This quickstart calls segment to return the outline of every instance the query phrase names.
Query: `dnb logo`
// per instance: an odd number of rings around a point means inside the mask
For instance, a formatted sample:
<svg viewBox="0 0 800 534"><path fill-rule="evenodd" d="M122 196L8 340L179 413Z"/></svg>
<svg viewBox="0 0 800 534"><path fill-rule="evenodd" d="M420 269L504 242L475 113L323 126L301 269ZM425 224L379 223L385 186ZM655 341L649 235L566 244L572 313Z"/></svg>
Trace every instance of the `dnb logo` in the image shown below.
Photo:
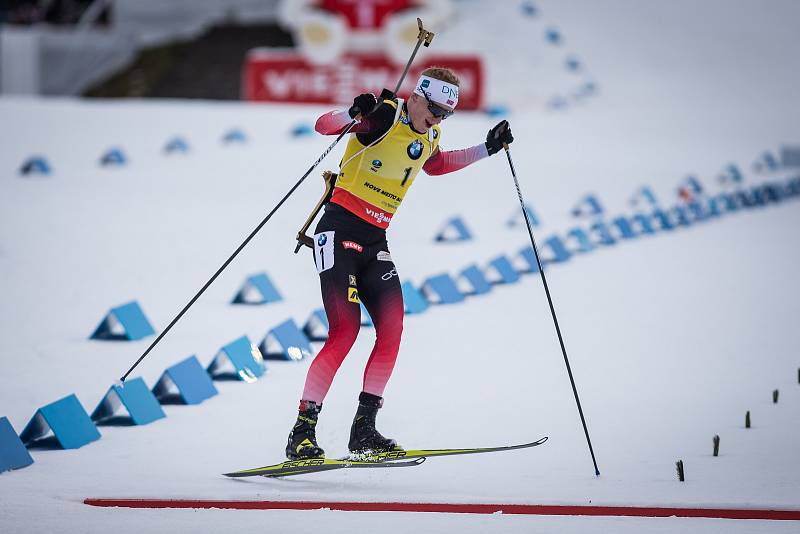
<svg viewBox="0 0 800 534"><path fill-rule="evenodd" d="M327 236L324 234L320 234L318 238L317 243L320 247L324 246L327 241Z"/></svg>
<svg viewBox="0 0 800 534"><path fill-rule="evenodd" d="M426 79L427 80L423 80L420 87L423 89L427 89L428 88L430 84L430 80Z"/></svg>
<svg viewBox="0 0 800 534"><path fill-rule="evenodd" d="M358 292L358 289L354 287L348 287L347 296L348 294L348 301L354 303L360 303Z"/></svg>
<svg viewBox="0 0 800 534"><path fill-rule="evenodd" d="M454 102L453 98L458 99L459 94L458 89L451 87L445 86L441 89L442 94L446 95L446 104L453 106Z"/></svg>
<svg viewBox="0 0 800 534"><path fill-rule="evenodd" d="M423 150L423 146L422 142L418 139L417 139L407 146L407 154L412 160L416 160L420 158L422 154Z"/></svg>
<svg viewBox="0 0 800 534"><path fill-rule="evenodd" d="M371 166L370 169L371 171L375 172L382 167L382 163L380 159L376 159L371 162Z"/></svg>

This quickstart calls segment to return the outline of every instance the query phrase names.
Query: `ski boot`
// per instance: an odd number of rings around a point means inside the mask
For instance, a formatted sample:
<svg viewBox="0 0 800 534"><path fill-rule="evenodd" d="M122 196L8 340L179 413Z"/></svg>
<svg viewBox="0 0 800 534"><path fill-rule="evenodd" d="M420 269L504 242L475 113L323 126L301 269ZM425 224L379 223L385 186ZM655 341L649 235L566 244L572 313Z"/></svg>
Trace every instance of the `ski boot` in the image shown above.
<svg viewBox="0 0 800 534"><path fill-rule="evenodd" d="M375 427L375 421L378 409L383 406L383 398L363 391L359 397L359 405L352 425L348 447L353 457L367 457L371 454L379 453L402 449L395 440L386 438L379 433Z"/></svg>
<svg viewBox="0 0 800 534"><path fill-rule="evenodd" d="M299 410L298 417L288 437L288 441L286 449L286 455L288 459L293 460L312 458L324 458L324 450L318 446L316 439L315 429L322 406L312 401L301 400Z"/></svg>

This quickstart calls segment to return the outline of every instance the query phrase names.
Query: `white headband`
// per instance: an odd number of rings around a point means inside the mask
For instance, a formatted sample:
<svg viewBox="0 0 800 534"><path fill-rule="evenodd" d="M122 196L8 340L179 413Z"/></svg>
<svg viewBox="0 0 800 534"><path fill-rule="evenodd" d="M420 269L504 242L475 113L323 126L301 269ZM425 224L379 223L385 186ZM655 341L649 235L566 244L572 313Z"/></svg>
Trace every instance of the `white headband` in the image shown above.
<svg viewBox="0 0 800 534"><path fill-rule="evenodd" d="M419 95L427 98L436 103L454 110L458 102L459 89L456 85L434 78L425 75L421 75L415 88L414 92Z"/></svg>

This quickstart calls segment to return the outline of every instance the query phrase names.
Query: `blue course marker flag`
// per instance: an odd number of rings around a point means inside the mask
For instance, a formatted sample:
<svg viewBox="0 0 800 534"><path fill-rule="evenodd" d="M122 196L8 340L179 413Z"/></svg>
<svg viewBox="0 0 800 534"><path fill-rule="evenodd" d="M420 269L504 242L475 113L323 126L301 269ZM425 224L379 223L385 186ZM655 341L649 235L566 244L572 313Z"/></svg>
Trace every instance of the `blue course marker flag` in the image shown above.
<svg viewBox="0 0 800 534"><path fill-rule="evenodd" d="M369 313L367 309L361 301L360 306L361 317L360 322L361 326L366 327L373 327L374 324Z"/></svg>
<svg viewBox="0 0 800 534"><path fill-rule="evenodd" d="M170 140L164 147L164 151L166 154L179 153L185 153L189 151L189 145L183 138L179 137L175 137Z"/></svg>
<svg viewBox="0 0 800 534"><path fill-rule="evenodd" d="M633 223L634 227L638 229L642 234L654 234L656 231L653 226L651 216L643 213L636 213L633 218Z"/></svg>
<svg viewBox="0 0 800 534"><path fill-rule="evenodd" d="M575 252L585 253L591 251L595 248L587 232L582 227L575 227L570 229L567 235L568 240L570 237L574 242L576 246L571 249Z"/></svg>
<svg viewBox="0 0 800 534"><path fill-rule="evenodd" d="M616 239L612 235L608 226L603 222L597 222L591 225L591 233L595 236L597 244L604 245L613 245L616 243Z"/></svg>
<svg viewBox="0 0 800 534"><path fill-rule="evenodd" d="M46 436L52 431L54 438L62 448L67 449L79 448L88 443L100 439L101 435L78 399L76 395L72 394L55 402L39 408L21 433L20 438L26 445Z"/></svg>
<svg viewBox="0 0 800 534"><path fill-rule="evenodd" d="M425 312L428 309L429 305L422 293L409 281L404 281L401 285L405 310L405 314L416 314Z"/></svg>
<svg viewBox="0 0 800 534"><path fill-rule="evenodd" d="M612 224L618 231L619 235L622 239L631 239L637 237L637 236L630 221L627 217L621 216L613 219Z"/></svg>
<svg viewBox="0 0 800 534"><path fill-rule="evenodd" d="M260 273L249 276L241 288L235 296L232 303L241 304L265 304L267 303L281 301L282 297L272 281L266 273Z"/></svg>
<svg viewBox="0 0 800 534"><path fill-rule="evenodd" d="M170 402L174 399L188 405L198 404L211 397L215 396L218 392L210 377L195 356L190 356L184 360L166 369L154 387L153 392L161 403Z"/></svg>
<svg viewBox="0 0 800 534"><path fill-rule="evenodd" d="M459 290L454 280L446 273L430 277L423 282L422 288L422 292L429 303L436 304L452 304L462 302L465 298L464 294Z"/></svg>
<svg viewBox="0 0 800 534"><path fill-rule="evenodd" d="M324 341L328 338L329 324L325 310L322 308L318 308L311 313L303 328L303 332L310 341Z"/></svg>
<svg viewBox="0 0 800 534"><path fill-rule="evenodd" d="M460 278L465 280L470 286L470 294L473 295L484 294L490 292L492 288L492 286L487 280L483 273L478 266L473 264L462 270L459 276Z"/></svg>
<svg viewBox="0 0 800 534"><path fill-rule="evenodd" d="M122 386L112 385L91 415L92 420L101 424L108 421L116 415L120 408L124 408L127 412L131 422L135 425L144 425L165 417L167 417L157 399L147 386L142 378L138 377L134 379L126 381Z"/></svg>
<svg viewBox="0 0 800 534"><path fill-rule="evenodd" d="M93 339L110 340L137 340L154 334L155 332L138 303L135 301L112 308L90 337Z"/></svg>
<svg viewBox="0 0 800 534"><path fill-rule="evenodd" d="M231 144L235 143L240 144L246 143L247 137L245 133L239 129L235 128L230 130L223 136L222 141L225 144Z"/></svg>
<svg viewBox="0 0 800 534"><path fill-rule="evenodd" d="M602 215L605 211L604 207L596 195L592 194L589 194L582 197L572 210L571 214L576 217L596 217Z"/></svg>
<svg viewBox="0 0 800 534"><path fill-rule="evenodd" d="M51 169L46 159L41 156L33 156L24 162L19 171L20 174L24 176L37 174L44 175L48 175L51 173Z"/></svg>
<svg viewBox="0 0 800 534"><path fill-rule="evenodd" d="M260 344L259 349L266 359L298 361L304 358L313 356L314 352L308 339L304 333L298 328L294 321L290 318L269 331Z"/></svg>
<svg viewBox="0 0 800 534"><path fill-rule="evenodd" d="M515 210L512 214L506 221L506 226L513 228L516 227L526 228L525 219L525 215L526 215L532 227L539 226L540 222L538 217L530 204L526 203L524 205L525 214L523 214L520 209Z"/></svg>
<svg viewBox="0 0 800 534"><path fill-rule="evenodd" d="M123 166L127 163L127 159L122 150L118 148L112 148L102 155L99 163L103 166Z"/></svg>
<svg viewBox="0 0 800 534"><path fill-rule="evenodd" d="M506 256L502 255L491 260L489 264L489 269L497 274L498 276L494 281L494 283L501 284L506 284L515 283L520 280L520 275Z"/></svg>
<svg viewBox="0 0 800 534"><path fill-rule="evenodd" d="M264 375L265 369L263 357L258 348L253 345L247 336L243 336L224 346L216 355L207 369L212 378L222 377L220 378L234 377L249 383L255 382L260 377Z"/></svg>
<svg viewBox="0 0 800 534"><path fill-rule="evenodd" d="M540 259L543 264L554 263L559 263L567 261L571 258L571 254L564 243L559 236L553 235L545 240L542 247L540 250L541 255ZM533 258L533 263L535 266L535 258ZM533 250L531 248L531 254L533 254ZM548 249L550 253L548 254Z"/></svg>
<svg viewBox="0 0 800 534"><path fill-rule="evenodd" d="M522 271L525 273L539 273L539 265L536 260L534 249L530 246L526 246L519 250L518 255L523 261L527 267Z"/></svg>
<svg viewBox="0 0 800 534"><path fill-rule="evenodd" d="M0 419L0 473L15 469L19 469L31 465L34 461L6 416Z"/></svg>
<svg viewBox="0 0 800 534"><path fill-rule="evenodd" d="M462 217L455 216L447 220L435 237L435 241L440 242L446 242L467 241L473 239L472 233L470 231L467 227Z"/></svg>
<svg viewBox="0 0 800 534"><path fill-rule="evenodd" d="M671 213L674 215L674 219L677 224L683 226L688 226L692 224L692 222L685 207L680 205L672 207Z"/></svg>
<svg viewBox="0 0 800 534"><path fill-rule="evenodd" d="M671 231L676 227L671 220L668 213L662 209L658 209L653 212L653 219L658 222L660 230Z"/></svg>

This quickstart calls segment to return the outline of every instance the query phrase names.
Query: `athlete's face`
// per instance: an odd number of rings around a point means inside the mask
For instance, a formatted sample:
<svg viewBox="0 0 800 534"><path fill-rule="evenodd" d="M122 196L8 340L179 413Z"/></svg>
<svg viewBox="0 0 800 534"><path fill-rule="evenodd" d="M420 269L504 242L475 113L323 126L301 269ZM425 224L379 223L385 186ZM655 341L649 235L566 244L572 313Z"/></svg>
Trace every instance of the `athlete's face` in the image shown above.
<svg viewBox="0 0 800 534"><path fill-rule="evenodd" d="M426 132L433 126L440 123L444 118L434 115L429 108L429 104L428 100L419 94L413 93L410 97L407 104L410 118L414 130L422 133ZM453 111L446 108L447 111Z"/></svg>

